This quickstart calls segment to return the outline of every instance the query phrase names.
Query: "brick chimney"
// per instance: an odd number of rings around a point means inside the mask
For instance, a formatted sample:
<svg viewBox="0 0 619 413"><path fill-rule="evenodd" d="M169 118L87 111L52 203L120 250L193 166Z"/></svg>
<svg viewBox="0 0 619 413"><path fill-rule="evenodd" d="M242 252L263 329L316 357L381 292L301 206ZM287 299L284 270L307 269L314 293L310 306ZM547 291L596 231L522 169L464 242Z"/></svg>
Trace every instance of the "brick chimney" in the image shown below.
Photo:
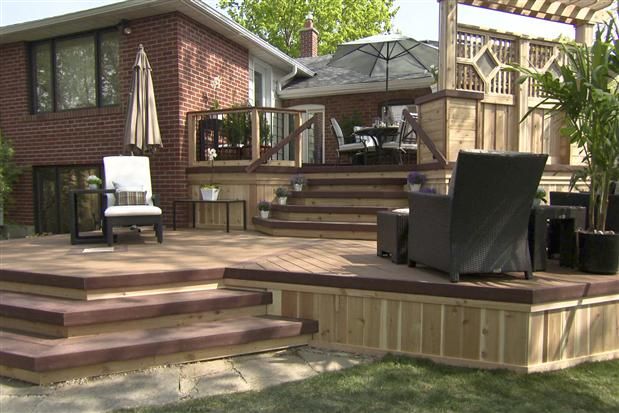
<svg viewBox="0 0 619 413"><path fill-rule="evenodd" d="M313 26L313 15L310 13L306 18L304 28L300 30L300 57L316 57L318 54L318 32Z"/></svg>

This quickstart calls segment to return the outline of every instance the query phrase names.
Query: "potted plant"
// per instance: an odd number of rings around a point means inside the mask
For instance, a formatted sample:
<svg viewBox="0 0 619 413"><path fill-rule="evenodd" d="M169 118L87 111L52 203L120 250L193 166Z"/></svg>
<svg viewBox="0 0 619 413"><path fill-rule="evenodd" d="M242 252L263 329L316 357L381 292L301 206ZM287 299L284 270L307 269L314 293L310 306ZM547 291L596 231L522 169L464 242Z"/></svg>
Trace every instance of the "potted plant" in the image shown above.
<svg viewBox="0 0 619 413"><path fill-rule="evenodd" d="M537 191L536 192L535 197L533 201L533 207L537 207L541 205L541 202L547 203L547 199L546 198L547 194L545 190L541 187L538 187Z"/></svg>
<svg viewBox="0 0 619 413"><path fill-rule="evenodd" d="M102 184L102 180L98 177L94 175L89 175L86 179L87 184L89 189L98 189L101 184Z"/></svg>
<svg viewBox="0 0 619 413"><path fill-rule="evenodd" d="M297 174L292 176L290 181L293 186L294 191L301 191L303 186L304 185L306 181L305 177L301 174Z"/></svg>
<svg viewBox="0 0 619 413"><path fill-rule="evenodd" d="M213 148L209 148L206 153L207 159L211 164L210 183L201 185L200 189L201 193L202 199L208 201L217 201L220 189L219 185L213 183L213 178L214 160L217 156L217 151Z"/></svg>
<svg viewBox="0 0 619 413"><path fill-rule="evenodd" d="M426 176L422 173L415 171L411 171L407 176L407 182L409 186L411 192L418 192L425 183L426 181Z"/></svg>
<svg viewBox="0 0 619 413"><path fill-rule="evenodd" d="M261 219L269 219L270 203L264 200L263 200L259 202L257 206L260 214Z"/></svg>
<svg viewBox="0 0 619 413"><path fill-rule="evenodd" d="M275 193L278 199L278 203L281 205L286 205L286 203L288 195L288 189L285 187L278 187L275 191Z"/></svg>
<svg viewBox="0 0 619 413"><path fill-rule="evenodd" d="M611 180L619 177L619 85L614 78L619 72L619 31L615 16L611 20L597 28L594 41L591 47L579 44L567 43L562 46L562 51L566 58L567 63L559 66L559 73L541 73L533 69L513 65L522 75L519 81L532 80L541 91L544 97L541 103L526 114L541 105L553 111L560 111L565 114L566 122L563 132L570 137L571 142L577 145L583 157L584 172L588 178L590 187L589 210L589 228L578 233L579 256L579 269L590 272L615 274L619 269L619 235L605 229Z"/></svg>

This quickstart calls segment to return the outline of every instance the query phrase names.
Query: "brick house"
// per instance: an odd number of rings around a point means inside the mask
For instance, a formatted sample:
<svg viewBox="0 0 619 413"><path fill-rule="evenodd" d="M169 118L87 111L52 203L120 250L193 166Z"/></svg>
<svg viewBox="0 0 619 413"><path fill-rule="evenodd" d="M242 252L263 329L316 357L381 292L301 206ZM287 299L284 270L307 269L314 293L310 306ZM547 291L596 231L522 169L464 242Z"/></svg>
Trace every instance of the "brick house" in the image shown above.
<svg viewBox="0 0 619 413"><path fill-rule="evenodd" d="M217 102L221 107L252 104L267 106L276 105L275 87L279 79L291 72L306 76L313 74L309 69L259 38L217 11L198 1L186 0L140 0L125 2L57 17L0 28L0 127L4 136L13 142L16 163L24 168L13 193L14 201L8 211L8 219L13 222L34 227L37 232L66 232L68 227L67 189L91 173L101 174L102 156L123 154L122 139L132 68L139 43L143 44L151 62L163 147L151 160L152 176L155 192L161 194L162 208L170 211L173 198L186 197L187 134L185 124L187 111L206 110ZM76 87L62 67L63 62L82 68L80 81L88 82L87 87ZM261 81L260 87L254 87L254 79Z"/></svg>
<svg viewBox="0 0 619 413"><path fill-rule="evenodd" d="M122 140L133 61L139 45L143 44L151 63L163 146L151 159L153 190L160 195L163 210L171 211L173 199L186 197L188 192L186 168L188 156L186 112L237 105L292 107L321 115L322 127L313 131L315 144L319 150L309 163L334 163L336 142L325 122L332 117L339 119L359 113L362 123L369 124L386 105L412 105L416 97L430 92L431 76L422 80L392 79L389 93L384 92L384 81L368 79L342 69L335 72L325 66L330 56L316 56L318 35L310 19L301 31L303 58L293 59L214 9L197 0L131 0L94 9L0 28L0 128L15 148L17 164L23 168L6 215L11 222L33 227L36 232L66 232L68 228L68 189L82 186L86 175L101 174L103 156L123 154ZM165 222L171 221L169 214L164 214Z"/></svg>

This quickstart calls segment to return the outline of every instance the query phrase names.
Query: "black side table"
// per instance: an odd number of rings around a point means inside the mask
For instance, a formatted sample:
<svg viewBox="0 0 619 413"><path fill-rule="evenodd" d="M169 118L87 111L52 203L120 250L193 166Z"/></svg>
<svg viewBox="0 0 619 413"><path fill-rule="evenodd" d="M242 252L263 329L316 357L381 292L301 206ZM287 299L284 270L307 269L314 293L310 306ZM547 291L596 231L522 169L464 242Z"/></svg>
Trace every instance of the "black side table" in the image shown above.
<svg viewBox="0 0 619 413"><path fill-rule="evenodd" d="M116 192L112 189L80 189L76 190L72 190L70 194L71 221L70 224L70 241L72 245L79 244L98 243L102 243L106 242L105 233L105 214L104 216L106 202L104 202L103 197L106 194ZM102 226L102 230L101 234L81 235L79 233L79 215L78 213L79 197L87 194L97 194L100 198L100 202Z"/></svg>
<svg viewBox="0 0 619 413"><path fill-rule="evenodd" d="M229 232L229 226L230 218L229 214L230 204L235 203L242 203L243 229L245 230L247 229L246 218L246 200L218 200L212 201L204 200L182 199L178 199L173 201L173 230L176 230L176 219L177 203L188 203L192 205L192 227L195 228L196 226L196 206L198 203L215 204L225 204L226 208L226 232Z"/></svg>
<svg viewBox="0 0 619 413"><path fill-rule="evenodd" d="M575 267L577 258L576 243L576 235L575 231L579 228L584 228L586 217L586 207L548 205L532 207L529 221L528 236L532 267L533 271L544 271L547 266L547 253L548 221L553 220L558 220L560 233L559 238L560 266L564 266Z"/></svg>

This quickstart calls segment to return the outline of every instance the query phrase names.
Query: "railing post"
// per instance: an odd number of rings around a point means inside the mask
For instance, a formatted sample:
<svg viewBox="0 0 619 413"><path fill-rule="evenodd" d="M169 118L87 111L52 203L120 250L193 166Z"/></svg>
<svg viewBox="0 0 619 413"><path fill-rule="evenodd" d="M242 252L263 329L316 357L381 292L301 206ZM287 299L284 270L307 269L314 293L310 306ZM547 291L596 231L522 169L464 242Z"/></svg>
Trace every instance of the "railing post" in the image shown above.
<svg viewBox="0 0 619 413"><path fill-rule="evenodd" d="M302 158L303 150L302 152L303 144L303 139L301 139L301 135L297 135L299 136L295 139L295 168L301 168L302 164ZM299 128L302 124L302 117L300 113L295 114L295 129Z"/></svg>
<svg viewBox="0 0 619 413"><path fill-rule="evenodd" d="M456 89L456 47L457 25L457 10L458 4L457 0L439 0L439 42L441 46L439 49L439 59L438 90L449 90Z"/></svg>
<svg viewBox="0 0 619 413"><path fill-rule="evenodd" d="M260 126L259 113L257 108L252 108L251 115L252 130L251 133L251 148L252 162L260 158Z"/></svg>
<svg viewBox="0 0 619 413"><path fill-rule="evenodd" d="M517 124L518 137L517 141L518 145L517 150L520 152L531 152L531 143L530 122L526 120L522 122L521 121L529 109L529 84L530 80L526 80L526 81L517 85L515 89L516 119L514 120ZM519 64L523 67L529 67L529 52L530 44L528 40L519 37L518 42Z"/></svg>
<svg viewBox="0 0 619 413"><path fill-rule="evenodd" d="M188 144L188 148L189 152L188 157L189 166L192 167L196 165L196 120L195 122L196 116L192 114L187 114L187 122Z"/></svg>

